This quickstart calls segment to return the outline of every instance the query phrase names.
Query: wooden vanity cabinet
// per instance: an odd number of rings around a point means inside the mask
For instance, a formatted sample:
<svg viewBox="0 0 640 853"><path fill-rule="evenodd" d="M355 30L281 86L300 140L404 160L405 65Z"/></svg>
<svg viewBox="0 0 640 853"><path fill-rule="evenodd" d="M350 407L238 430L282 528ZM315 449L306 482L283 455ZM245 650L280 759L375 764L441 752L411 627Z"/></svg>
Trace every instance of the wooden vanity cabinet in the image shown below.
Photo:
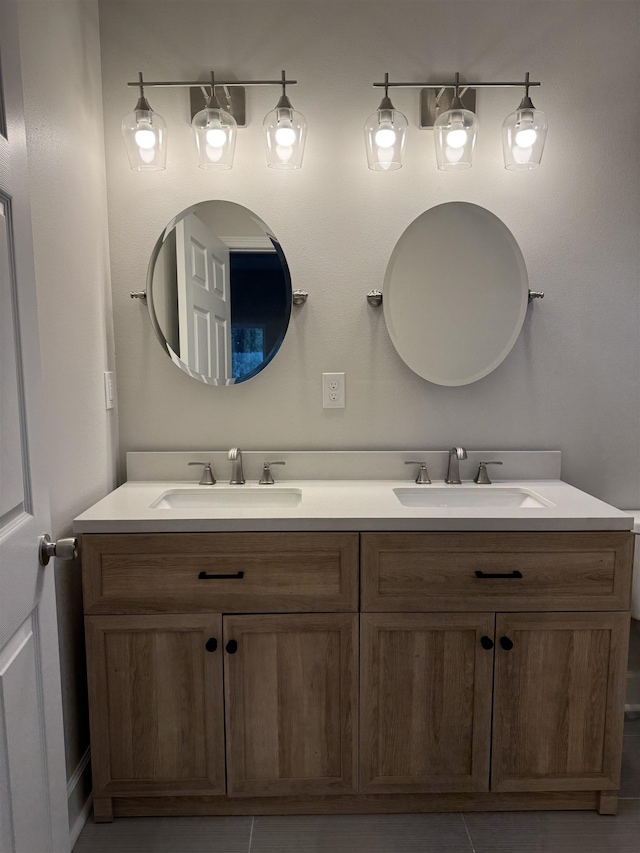
<svg viewBox="0 0 640 853"><path fill-rule="evenodd" d="M484 791L501 793L597 791L600 810L613 810L620 774L633 538L626 533L546 534L406 534L361 534L362 611L361 624L361 785L372 791L398 792ZM407 612L377 612L392 605Z"/></svg>
<svg viewBox="0 0 640 853"><path fill-rule="evenodd" d="M576 808L615 813L620 772L633 539L631 533L328 533L92 534L83 536L83 575L96 821L131 815L354 813Z"/></svg>
<svg viewBox="0 0 640 853"><path fill-rule="evenodd" d="M358 534L273 534L84 535L83 540L83 571L95 812L97 820L112 820L114 807L125 799L139 801L138 814L149 813L144 805L157 797L168 803L190 797L263 797L357 793L358 621Z"/></svg>
<svg viewBox="0 0 640 853"><path fill-rule="evenodd" d="M627 613L595 613L528 613L498 614L496 618L496 658L494 687L491 786L492 791L542 791L585 790L616 791L619 786L621 764L624 693L629 625Z"/></svg>
<svg viewBox="0 0 640 853"><path fill-rule="evenodd" d="M363 533L361 537L361 610L386 612L439 611L576 611L629 610L633 535L627 532L499 533Z"/></svg>
<svg viewBox="0 0 640 853"><path fill-rule="evenodd" d="M227 745L227 793L231 796L255 796L353 794L357 791L358 619L355 614L249 615L224 617L226 721Z"/></svg>
<svg viewBox="0 0 640 853"><path fill-rule="evenodd" d="M361 688L360 777L362 790L379 793L609 791L619 787L628 616L624 613L480 614L374 614L361 615Z"/></svg>
<svg viewBox="0 0 640 853"><path fill-rule="evenodd" d="M363 613L361 617L360 782L362 791L381 793L463 792L489 790L490 737L492 696L494 615L485 613L397 613L393 614Z"/></svg>
<svg viewBox="0 0 640 853"><path fill-rule="evenodd" d="M142 796L153 794L192 795L225 793L224 710L222 667L222 619L221 615L122 615L85 617L94 797L98 799L121 795Z"/></svg>

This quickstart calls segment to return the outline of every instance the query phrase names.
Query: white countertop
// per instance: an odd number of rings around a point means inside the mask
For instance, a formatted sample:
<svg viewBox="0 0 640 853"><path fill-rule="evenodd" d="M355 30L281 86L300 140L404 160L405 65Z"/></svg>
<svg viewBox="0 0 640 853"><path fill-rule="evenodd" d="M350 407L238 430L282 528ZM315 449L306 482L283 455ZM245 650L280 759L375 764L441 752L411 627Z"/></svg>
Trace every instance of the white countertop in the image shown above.
<svg viewBox="0 0 640 853"><path fill-rule="evenodd" d="M493 531L578 531L627 530L633 529L633 517L559 480L515 480L495 481L487 487L464 481L463 487L481 490L530 489L554 505L539 507L409 507L401 504L392 490L412 488L426 490L435 488L460 489L434 480L432 486L416 486L409 480L287 480L280 483L282 487L302 490L302 499L298 506L280 507L246 507L195 509L152 509L151 504L165 491L180 488L211 490L256 488L255 484L230 487L228 483L198 487L191 481L162 480L129 481L74 519L74 532L81 533L209 532L216 531ZM274 487L261 486L265 491Z"/></svg>

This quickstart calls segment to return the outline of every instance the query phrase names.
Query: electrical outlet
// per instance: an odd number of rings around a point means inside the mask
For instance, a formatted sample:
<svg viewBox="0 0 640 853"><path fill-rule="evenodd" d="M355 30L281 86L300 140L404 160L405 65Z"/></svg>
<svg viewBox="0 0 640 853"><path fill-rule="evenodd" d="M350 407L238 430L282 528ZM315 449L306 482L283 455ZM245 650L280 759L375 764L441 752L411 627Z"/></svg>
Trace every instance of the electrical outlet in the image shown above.
<svg viewBox="0 0 640 853"><path fill-rule="evenodd" d="M323 408L344 408L346 400L345 387L345 373L322 373L323 404Z"/></svg>

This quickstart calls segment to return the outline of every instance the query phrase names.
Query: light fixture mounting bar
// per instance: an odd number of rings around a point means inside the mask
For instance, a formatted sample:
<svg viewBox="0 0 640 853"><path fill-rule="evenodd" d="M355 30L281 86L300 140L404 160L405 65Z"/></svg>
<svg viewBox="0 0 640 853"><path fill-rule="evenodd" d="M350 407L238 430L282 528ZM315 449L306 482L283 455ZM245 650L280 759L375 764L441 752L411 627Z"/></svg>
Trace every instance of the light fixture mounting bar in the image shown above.
<svg viewBox="0 0 640 853"><path fill-rule="evenodd" d="M466 82L457 84L461 90L465 88L514 88L537 87L541 86L541 82L525 81L518 82ZM391 82L385 83L373 83L373 88L409 88L432 89L456 89L456 83L452 82L439 83L401 82L395 83ZM144 85L152 85L145 82ZM131 85L140 85L136 83Z"/></svg>
<svg viewBox="0 0 640 853"><path fill-rule="evenodd" d="M524 88L526 93L530 87L538 87L542 84L538 81L530 81L528 72L523 81L497 81L493 82L481 81L477 82L469 81L461 83L457 73L455 81L441 82L389 82L387 73L383 83L373 83L373 88L382 88L386 91L391 88L421 89L421 95L419 127L423 129L432 129L439 114L450 109L456 92L463 100L464 106L472 112L476 112L476 89L481 88Z"/></svg>
<svg viewBox="0 0 640 853"><path fill-rule="evenodd" d="M190 109L192 118L202 110L202 100L206 105L209 97L215 95L226 111L232 115L239 127L246 127L246 114L245 91L246 87L283 87L297 85L297 80L287 78L284 70L281 79L257 80L215 80L213 71L209 80L187 81L147 81L143 79L143 73L139 72L139 79L135 82L128 82L126 86L139 88L142 96L143 87L152 88L186 88L190 90Z"/></svg>
<svg viewBox="0 0 640 853"><path fill-rule="evenodd" d="M250 80L246 81L240 80L220 80L215 78L215 86L242 87L277 86L288 85L297 85L297 80ZM145 80L142 84L145 88L154 87L179 88L206 87L210 87L210 81L203 80L186 82L180 81L152 81L150 82ZM126 83L130 87L139 87L142 83L139 81ZM533 83L529 85L537 85Z"/></svg>

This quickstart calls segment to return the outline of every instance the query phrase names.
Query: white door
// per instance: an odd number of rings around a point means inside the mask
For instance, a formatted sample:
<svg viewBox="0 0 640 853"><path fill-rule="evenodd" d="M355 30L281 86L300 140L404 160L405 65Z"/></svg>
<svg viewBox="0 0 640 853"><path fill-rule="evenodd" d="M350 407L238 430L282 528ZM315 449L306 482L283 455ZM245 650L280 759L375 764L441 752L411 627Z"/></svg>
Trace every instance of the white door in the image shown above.
<svg viewBox="0 0 640 853"><path fill-rule="evenodd" d="M50 519L43 450L43 417L33 255L28 199L16 0L0 0L0 60L3 95L0 102L0 853L62 853L69 850L69 837L53 563L44 569L38 562L38 537L49 529Z"/></svg>
<svg viewBox="0 0 640 853"><path fill-rule="evenodd" d="M194 214L189 214L176 227L179 329L180 337L180 357L191 370L207 379L228 385L232 379L231 340L231 310L229 248Z"/></svg>

